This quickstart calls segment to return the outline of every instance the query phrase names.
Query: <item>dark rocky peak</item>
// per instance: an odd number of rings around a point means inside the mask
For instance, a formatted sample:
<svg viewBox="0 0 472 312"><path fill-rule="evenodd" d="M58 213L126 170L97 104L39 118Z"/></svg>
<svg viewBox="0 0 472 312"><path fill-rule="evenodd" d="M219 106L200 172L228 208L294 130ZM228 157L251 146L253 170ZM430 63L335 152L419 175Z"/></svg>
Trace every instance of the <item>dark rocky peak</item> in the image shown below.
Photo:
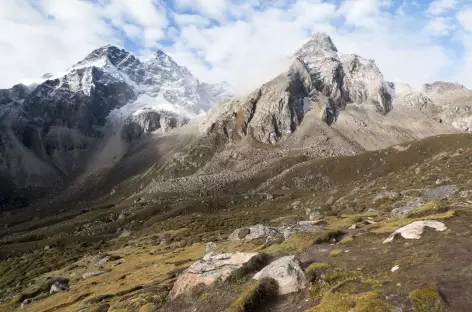
<svg viewBox="0 0 472 312"><path fill-rule="evenodd" d="M128 57L135 59L135 57L131 55L128 51L124 50L112 45L107 45L93 51L83 60L77 63L76 65L82 65L86 66L89 65L93 66L102 62L108 60L112 65L117 66L122 62Z"/></svg>
<svg viewBox="0 0 472 312"><path fill-rule="evenodd" d="M7 104L13 102L17 102L22 100L26 98L31 92L32 88L22 84L18 84L9 89L0 89L0 105L3 104Z"/></svg>
<svg viewBox="0 0 472 312"><path fill-rule="evenodd" d="M156 52L152 53L145 63L147 68L150 72L154 72L154 73L162 71L166 71L168 72L173 71L178 72L185 75L191 75L193 76L191 72L186 67L178 65L172 58L161 50L157 50Z"/></svg>
<svg viewBox="0 0 472 312"><path fill-rule="evenodd" d="M309 54L318 55L322 56L335 55L338 51L336 47L331 39L327 34L323 33L315 33L308 42L307 42L297 51L296 56Z"/></svg>

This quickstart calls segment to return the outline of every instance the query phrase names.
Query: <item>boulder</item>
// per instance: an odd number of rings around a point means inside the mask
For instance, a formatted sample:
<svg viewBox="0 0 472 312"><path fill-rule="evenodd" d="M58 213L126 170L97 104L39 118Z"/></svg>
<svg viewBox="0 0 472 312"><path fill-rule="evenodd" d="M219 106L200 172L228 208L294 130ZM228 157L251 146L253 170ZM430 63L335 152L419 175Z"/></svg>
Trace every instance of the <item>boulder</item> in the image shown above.
<svg viewBox="0 0 472 312"><path fill-rule="evenodd" d="M217 244L213 242L209 242L206 244L205 251L207 253L208 253L216 250L217 248Z"/></svg>
<svg viewBox="0 0 472 312"><path fill-rule="evenodd" d="M277 229L268 227L261 224L259 224L246 228L241 228L234 231L228 238L229 240L234 241L244 240L248 241L261 238L271 238L276 236L279 232Z"/></svg>
<svg viewBox="0 0 472 312"><path fill-rule="evenodd" d="M245 253L241 252L231 253L220 253L212 252L207 254L200 260L194 263L181 274L177 279L169 295L170 299L173 299L182 294L190 290L200 284L210 285L219 280L224 281L234 272L261 259L260 253Z"/></svg>
<svg viewBox="0 0 472 312"><path fill-rule="evenodd" d="M279 294L283 295L291 293L296 292L306 287L306 278L304 272L301 267L299 261L295 259L295 256L285 256L274 261L264 268L253 277L254 279L259 280L266 277L275 279L279 286Z"/></svg>
<svg viewBox="0 0 472 312"><path fill-rule="evenodd" d="M319 225L317 221L300 221L295 224L291 226L286 227L282 227L279 229L283 234L285 239L287 239L292 235L295 233L300 232L315 232L319 231L323 229L323 225Z"/></svg>
<svg viewBox="0 0 472 312"><path fill-rule="evenodd" d="M109 261L110 257L108 256L106 256L102 258L95 264L95 266L100 267L101 267L106 264Z"/></svg>
<svg viewBox="0 0 472 312"><path fill-rule="evenodd" d="M25 307L33 302L33 299L29 298L28 298L24 300L23 301L21 304L21 309L24 309Z"/></svg>
<svg viewBox="0 0 472 312"><path fill-rule="evenodd" d="M396 192L391 191L387 191L376 195L373 199L373 201L374 203L380 200L387 199L394 200L398 198L399 196L400 195Z"/></svg>
<svg viewBox="0 0 472 312"><path fill-rule="evenodd" d="M69 288L69 280L67 279L58 279L54 281L50 288L50 294L53 294L59 292L67 291Z"/></svg>
<svg viewBox="0 0 472 312"><path fill-rule="evenodd" d="M435 220L426 220L422 221L416 221L398 229L391 234L388 238L383 241L383 243L388 243L392 241L397 236L401 236L406 239L420 239L425 227L433 228L437 231L445 231L447 228L443 223Z"/></svg>
<svg viewBox="0 0 472 312"><path fill-rule="evenodd" d="M424 191L423 196L426 201L436 200L440 200L448 198L452 195L453 195L459 191L459 188L455 185L444 185L437 187L428 189Z"/></svg>
<svg viewBox="0 0 472 312"><path fill-rule="evenodd" d="M406 216L410 211L419 207L426 202L423 199L419 198L415 198L410 201L404 205L396 208L391 211L391 216L395 218L402 218Z"/></svg>

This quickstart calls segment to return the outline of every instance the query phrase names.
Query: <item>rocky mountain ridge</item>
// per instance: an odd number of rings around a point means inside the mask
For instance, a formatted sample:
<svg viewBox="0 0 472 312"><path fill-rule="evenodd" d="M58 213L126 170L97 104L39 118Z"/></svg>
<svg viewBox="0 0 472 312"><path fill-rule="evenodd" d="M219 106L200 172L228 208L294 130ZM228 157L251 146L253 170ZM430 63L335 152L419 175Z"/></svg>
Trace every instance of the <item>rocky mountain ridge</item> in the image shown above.
<svg viewBox="0 0 472 312"><path fill-rule="evenodd" d="M22 188L47 189L57 184L61 185L84 173L97 150L98 145L110 145L113 149L103 152L100 157L110 155L105 162L118 162L124 154L130 141L138 138L144 133L161 129L161 132L184 124L191 118L204 112L217 102L232 98L233 92L226 83L214 85L201 82L186 68L179 65L161 50L156 52L143 62L128 51L109 45L95 50L65 72L54 74L46 74L35 84L27 86L21 84L5 90L0 90L0 161L0 179L13 182L14 188ZM125 138L124 142L115 136Z"/></svg>

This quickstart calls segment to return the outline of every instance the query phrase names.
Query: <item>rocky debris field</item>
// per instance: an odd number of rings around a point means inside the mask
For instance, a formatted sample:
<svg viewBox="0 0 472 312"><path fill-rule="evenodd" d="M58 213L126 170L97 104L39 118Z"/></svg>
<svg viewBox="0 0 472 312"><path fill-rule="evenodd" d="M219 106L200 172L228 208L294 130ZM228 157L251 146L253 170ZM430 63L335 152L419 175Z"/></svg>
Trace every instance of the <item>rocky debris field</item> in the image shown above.
<svg viewBox="0 0 472 312"><path fill-rule="evenodd" d="M298 176L322 172L328 183L296 188L292 182L297 172L284 176L285 188L276 183L269 192L190 197L139 196L112 203L95 203L88 208L67 211L28 221L16 211L1 214L0 311L165 311L314 311L404 311L467 311L472 304L471 261L472 187L471 170L468 165L472 157L472 151L460 135L437 138L433 147L427 140L410 144L406 147L311 163L309 167L297 167Z"/></svg>

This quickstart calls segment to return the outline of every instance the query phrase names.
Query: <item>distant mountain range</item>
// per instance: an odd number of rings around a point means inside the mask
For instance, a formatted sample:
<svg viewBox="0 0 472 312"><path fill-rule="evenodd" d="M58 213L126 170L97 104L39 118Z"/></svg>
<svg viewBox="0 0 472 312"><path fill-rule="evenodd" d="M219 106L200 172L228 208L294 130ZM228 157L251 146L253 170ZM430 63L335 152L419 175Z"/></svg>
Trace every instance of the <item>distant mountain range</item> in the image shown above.
<svg viewBox="0 0 472 312"><path fill-rule="evenodd" d="M94 51L63 73L46 74L34 85L17 85L10 89L0 90L0 182L8 187L1 188L0 197L4 203L19 199L35 198L69 189L68 194L78 194L99 183L102 187L93 187L97 194L124 187L132 193L204 192L224 189L265 172L286 157L309 157L322 158L354 154L439 134L472 130L472 92L459 84L440 82L425 85L422 92L414 91L408 84L386 81L375 62L357 55L340 53L328 35L318 32L294 54L292 63L287 70L244 97L233 99L234 93L228 83L210 84L201 82L185 67L180 66L162 51L157 51L144 62L125 50L108 45ZM252 188L260 190L270 188L270 182L261 180Z"/></svg>

